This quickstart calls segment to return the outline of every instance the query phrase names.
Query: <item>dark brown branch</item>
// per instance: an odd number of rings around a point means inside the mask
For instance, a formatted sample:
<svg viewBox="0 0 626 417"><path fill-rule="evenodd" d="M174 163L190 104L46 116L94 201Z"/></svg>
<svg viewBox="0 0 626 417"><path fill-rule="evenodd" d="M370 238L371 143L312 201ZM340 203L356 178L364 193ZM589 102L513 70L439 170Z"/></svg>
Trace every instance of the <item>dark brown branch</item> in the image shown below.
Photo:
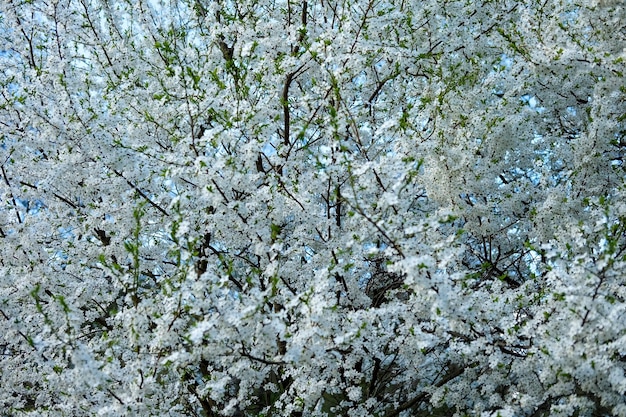
<svg viewBox="0 0 626 417"><path fill-rule="evenodd" d="M84 1L81 1L81 5L83 6L84 12L84 16L87 20L89 27L94 35L99 44L104 55L110 67L114 67L114 66L105 46L102 43L93 23L87 6ZM114 74L119 77L116 71L113 69Z"/></svg>
<svg viewBox="0 0 626 417"><path fill-rule="evenodd" d="M341 214L342 198L341 194L340 187L338 184L336 187L336 199L335 208L336 224L338 228L341 228Z"/></svg>
<svg viewBox="0 0 626 417"><path fill-rule="evenodd" d="M189 180L185 179L186 178L181 177L181 180L186 183L194 187L195 188L199 187L198 186L198 185L194 183Z"/></svg>
<svg viewBox="0 0 626 417"><path fill-rule="evenodd" d="M376 87L374 91L369 97L367 100L367 105L372 106L376 98L380 93L380 92L386 83L391 80L398 76L400 72L398 68L396 70L378 82Z"/></svg>
<svg viewBox="0 0 626 417"><path fill-rule="evenodd" d="M219 186L214 179L211 179L211 181L215 186L220 194L223 198L226 204L229 204L229 200Z"/></svg>
<svg viewBox="0 0 626 417"><path fill-rule="evenodd" d="M403 252L396 242L390 238L384 230L380 227L376 221L369 216L362 210L360 206L353 206L353 208L370 223L376 228L376 229L396 252L401 258L405 258Z"/></svg>
<svg viewBox="0 0 626 417"><path fill-rule="evenodd" d="M372 393L373 394L376 387L376 383L378 378L378 376L380 369L380 363L381 363L380 359L376 358L374 358L374 367L372 372L372 376L368 388L368 397L372 397Z"/></svg>
<svg viewBox="0 0 626 417"><path fill-rule="evenodd" d="M217 256L220 261L224 263L224 254L227 252L217 250L215 247L210 244L207 241L204 247L211 250L212 253ZM238 280L230 273L228 275L229 281L230 281L236 286L239 291L243 291L244 289L242 283Z"/></svg>
<svg viewBox="0 0 626 417"><path fill-rule="evenodd" d="M74 209L75 209L79 208L73 203L72 202L56 193L53 193L54 197L58 198L59 199Z"/></svg>
<svg viewBox="0 0 626 417"><path fill-rule="evenodd" d="M498 346L498 347L500 350L502 352L509 355L521 358L526 358L527 356L528 355L524 353L520 353L513 350L508 347L504 346Z"/></svg>
<svg viewBox="0 0 626 417"><path fill-rule="evenodd" d="M423 392L418 395L412 399L402 404L397 408L386 413L383 417L393 417L398 415L404 411L408 410L419 404L424 402L428 400L431 394ZM464 372L464 369L459 367L453 367L450 371L443 379L434 384L436 387L440 387L444 385Z"/></svg>
<svg viewBox="0 0 626 417"><path fill-rule="evenodd" d="M22 219L20 215L19 210L17 206L16 200L11 190L11 186L7 175L5 170L4 165L0 166L3 176L4 180L9 190L10 197L17 217L18 223L22 224Z"/></svg>
<svg viewBox="0 0 626 417"><path fill-rule="evenodd" d="M242 356L243 356L254 361L262 363L268 365L284 365L284 363L282 362L274 361L256 357L249 353L245 347L245 346L242 342L240 352Z"/></svg>
<svg viewBox="0 0 626 417"><path fill-rule="evenodd" d="M19 181L21 185L23 185L33 189L38 189L38 187L34 185L23 181Z"/></svg>
<svg viewBox="0 0 626 417"><path fill-rule="evenodd" d="M291 145L289 140L290 134L290 112L288 99L289 93L289 89L295 73L289 73L286 77L282 92L281 98L283 110L284 125L283 130L283 143L287 146Z"/></svg>
<svg viewBox="0 0 626 417"><path fill-rule="evenodd" d="M31 36L28 36L22 25L21 19L17 15L16 20L16 21L19 27L22 34L23 34L27 41L29 46L29 63L32 68L38 71L37 67L36 66L34 54L34 48L32 40L33 35L31 30Z"/></svg>
<svg viewBox="0 0 626 417"><path fill-rule="evenodd" d="M117 175L126 181L126 183L130 186L143 198L152 206L166 216L169 216L168 212L153 201L142 191L133 183L129 180L125 178L121 172L114 169L112 171Z"/></svg>
<svg viewBox="0 0 626 417"><path fill-rule="evenodd" d="M296 199L296 197L291 194L287 189L284 183L280 179L279 183L284 192L294 201L297 203L300 208L304 211L306 211L305 207Z"/></svg>
<svg viewBox="0 0 626 417"><path fill-rule="evenodd" d="M107 387L107 392L115 398L121 405L125 405L125 403L114 393L109 389Z"/></svg>

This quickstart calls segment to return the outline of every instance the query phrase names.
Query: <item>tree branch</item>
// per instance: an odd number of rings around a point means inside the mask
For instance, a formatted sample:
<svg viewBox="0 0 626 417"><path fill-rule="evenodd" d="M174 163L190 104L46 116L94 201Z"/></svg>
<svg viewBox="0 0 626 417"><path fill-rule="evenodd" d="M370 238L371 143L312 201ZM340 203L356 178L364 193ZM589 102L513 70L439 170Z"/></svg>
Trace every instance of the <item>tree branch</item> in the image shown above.
<svg viewBox="0 0 626 417"><path fill-rule="evenodd" d="M126 179L120 171L113 169L112 171L117 175L126 181L126 183L130 186L143 198L152 206L166 216L169 216L168 212L153 201L142 191L133 183L130 180Z"/></svg>

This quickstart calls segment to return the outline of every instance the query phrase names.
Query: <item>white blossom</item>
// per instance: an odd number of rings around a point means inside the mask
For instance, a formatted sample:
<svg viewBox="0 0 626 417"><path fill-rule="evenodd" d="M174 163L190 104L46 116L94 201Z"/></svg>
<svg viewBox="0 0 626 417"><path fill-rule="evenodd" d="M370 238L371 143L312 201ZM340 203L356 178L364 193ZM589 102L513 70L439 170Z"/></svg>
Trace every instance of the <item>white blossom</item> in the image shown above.
<svg viewBox="0 0 626 417"><path fill-rule="evenodd" d="M329 2L209 1L132 2L115 0L33 1L0 4L0 199L0 376L0 408L6 415L261 416L471 415L475 416L626 415L625 338L626 201L624 167L624 6L617 1L575 2L364 1Z"/></svg>

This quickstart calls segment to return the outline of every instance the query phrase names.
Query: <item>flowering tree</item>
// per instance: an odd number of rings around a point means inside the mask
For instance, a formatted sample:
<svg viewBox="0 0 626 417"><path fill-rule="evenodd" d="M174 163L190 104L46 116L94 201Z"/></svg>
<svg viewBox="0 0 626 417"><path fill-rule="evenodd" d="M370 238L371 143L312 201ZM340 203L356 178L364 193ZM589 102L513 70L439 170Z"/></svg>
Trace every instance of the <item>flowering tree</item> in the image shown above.
<svg viewBox="0 0 626 417"><path fill-rule="evenodd" d="M624 5L619 1L448 1L372 0L234 1L6 0L0 12L1 53L0 148L2 204L0 211L0 324L2 331L0 409L3 415L344 416L492 415L497 416L626 416L626 251Z"/></svg>

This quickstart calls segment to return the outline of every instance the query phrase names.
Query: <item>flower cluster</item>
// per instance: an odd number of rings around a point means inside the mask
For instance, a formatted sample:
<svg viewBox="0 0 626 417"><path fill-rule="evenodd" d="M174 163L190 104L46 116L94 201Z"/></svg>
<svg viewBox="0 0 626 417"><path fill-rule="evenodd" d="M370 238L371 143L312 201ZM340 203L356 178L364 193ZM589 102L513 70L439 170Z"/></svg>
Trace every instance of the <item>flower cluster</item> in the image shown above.
<svg viewBox="0 0 626 417"><path fill-rule="evenodd" d="M543 416L626 415L626 228L624 42L624 5L618 1L595 2L351 0L341 1L242 0L230 1L6 0L0 7L0 331L0 415L39 416Z"/></svg>

